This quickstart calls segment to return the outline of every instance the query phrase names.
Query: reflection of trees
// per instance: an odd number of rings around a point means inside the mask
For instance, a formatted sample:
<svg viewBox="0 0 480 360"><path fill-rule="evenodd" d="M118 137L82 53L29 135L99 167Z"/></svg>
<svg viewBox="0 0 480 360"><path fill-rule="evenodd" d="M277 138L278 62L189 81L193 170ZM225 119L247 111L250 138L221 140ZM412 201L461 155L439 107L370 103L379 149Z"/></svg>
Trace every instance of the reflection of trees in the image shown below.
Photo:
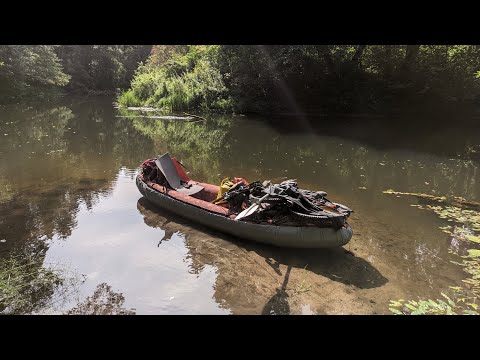
<svg viewBox="0 0 480 360"><path fill-rule="evenodd" d="M23 105L6 107L2 112L1 132L9 134L3 140L0 149L3 153L0 159L0 188L0 238L9 238L8 244L20 248L26 243L31 243L43 235L40 247L45 238L51 239L55 236L67 238L76 224L75 216L81 204L91 209L101 194L108 193L121 166L136 167L143 159L146 149L151 146L151 140L135 133L129 121L115 118L110 98L89 102L77 102L73 100L65 106L50 107L37 104L34 108Z"/></svg>
<svg viewBox="0 0 480 360"><path fill-rule="evenodd" d="M1 177L0 178L0 204L10 201L13 198L14 194L14 190L10 184Z"/></svg>
<svg viewBox="0 0 480 360"><path fill-rule="evenodd" d="M181 160L195 176L200 177L206 181L211 181L218 179L216 175L224 167L222 164L225 155L230 153L231 144L228 137L232 124L227 118L220 117L206 122L166 121L157 119L145 118L130 120L135 128L140 132L148 136L154 140L157 152L163 152L168 151L174 156ZM129 114L125 110L121 110L123 114ZM151 154L152 157L159 154Z"/></svg>
<svg viewBox="0 0 480 360"><path fill-rule="evenodd" d="M128 121L114 117L111 100L106 98L102 101L97 99L91 102L79 102L67 99L61 106L42 104L8 106L0 110L2 141L0 145L0 239L8 239L0 248L0 257L7 258L9 253L19 251L32 256L39 255L40 263L32 271L33 277L41 277L43 256L48 248L48 240L55 238L68 238L76 225L76 216L82 204L90 210L101 196L109 193L119 170L123 166L134 167L138 165L152 146L151 140L137 133ZM39 291L38 295L46 301L51 296L51 292Z"/></svg>
<svg viewBox="0 0 480 360"><path fill-rule="evenodd" d="M0 313L9 314L29 314L44 310L45 308L54 309L60 306L75 295L82 278L76 273L69 270L64 265L44 266L44 257L42 253L37 256L19 254L3 259L0 258Z"/></svg>
<svg viewBox="0 0 480 360"><path fill-rule="evenodd" d="M409 191L420 192L432 191L443 194L455 194L471 199L480 199L480 187L476 187L479 163L475 160L465 160L458 156L452 159L426 153L404 152L393 150L378 150L347 140L343 141L341 137L319 136L309 133L296 133L280 134L262 122L244 120L240 123L220 117L211 117L207 123L195 123L176 121L161 121L157 119L137 119L131 120L135 129L154 139L157 152L167 151L182 160L183 164L200 180L218 183L224 176L241 176L249 180L272 178L284 176L298 178L300 183L316 186L339 188L339 184L350 190L365 186L374 197L378 192L392 187L398 189L407 186ZM409 134L408 139L425 143L413 134ZM371 136L376 136L373 128Z"/></svg>
<svg viewBox="0 0 480 360"><path fill-rule="evenodd" d="M88 298L66 313L70 315L135 315L135 309L128 309L123 307L125 300L125 298L122 293L118 293L113 291L111 286L105 283L100 283L96 288L92 296L86 297Z"/></svg>

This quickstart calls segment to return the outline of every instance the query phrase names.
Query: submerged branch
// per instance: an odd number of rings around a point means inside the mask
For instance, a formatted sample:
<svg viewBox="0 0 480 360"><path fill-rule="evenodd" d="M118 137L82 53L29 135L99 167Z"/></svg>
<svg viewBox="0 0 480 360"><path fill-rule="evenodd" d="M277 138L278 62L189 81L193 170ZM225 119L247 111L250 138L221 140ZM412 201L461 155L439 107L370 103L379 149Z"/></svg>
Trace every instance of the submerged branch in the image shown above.
<svg viewBox="0 0 480 360"><path fill-rule="evenodd" d="M202 117L197 115L191 114L184 112L184 115L200 119L201 120L206 121L208 120Z"/></svg>
<svg viewBox="0 0 480 360"><path fill-rule="evenodd" d="M472 201L467 200L461 197L453 196L440 196L442 197L426 194L418 193L400 192L390 189L382 192L386 194L401 195L412 196L425 201L430 202L435 202L442 203L459 207L471 209L476 210L480 210L480 203Z"/></svg>

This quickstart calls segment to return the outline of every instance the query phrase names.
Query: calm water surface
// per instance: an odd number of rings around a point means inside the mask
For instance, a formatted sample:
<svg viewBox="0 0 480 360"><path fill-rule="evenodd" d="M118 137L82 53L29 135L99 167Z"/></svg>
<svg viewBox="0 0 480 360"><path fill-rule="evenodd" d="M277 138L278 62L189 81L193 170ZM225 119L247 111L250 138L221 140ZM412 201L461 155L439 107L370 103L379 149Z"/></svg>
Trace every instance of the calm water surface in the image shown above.
<svg viewBox="0 0 480 360"><path fill-rule="evenodd" d="M310 314L388 313L389 299L436 296L450 286L459 285L465 276L459 267L451 263L465 251L464 247L438 228L446 224L433 213L411 207L417 200L382 194L387 189L443 195L451 194L480 202L479 172L480 130L473 119L468 126L458 126L456 117L439 126L436 119L423 121L388 118L264 118L249 116L208 116L208 122L169 121L145 117L153 113L115 109L112 97L93 98L66 98L56 102L37 104L17 104L0 107L0 240L0 258L17 253L41 256L45 266L64 268L82 279L68 296L41 311L49 313L65 312L90 298L106 284L111 292L121 295L114 307L130 310L138 314L260 314L277 313ZM215 232L154 208L141 197L134 182L140 162L167 151L179 158L194 179L217 184L225 177L239 176L252 180L296 178L302 188L328 191L329 197L354 209L351 221L355 236L345 248L326 250L287 250L253 244Z"/></svg>

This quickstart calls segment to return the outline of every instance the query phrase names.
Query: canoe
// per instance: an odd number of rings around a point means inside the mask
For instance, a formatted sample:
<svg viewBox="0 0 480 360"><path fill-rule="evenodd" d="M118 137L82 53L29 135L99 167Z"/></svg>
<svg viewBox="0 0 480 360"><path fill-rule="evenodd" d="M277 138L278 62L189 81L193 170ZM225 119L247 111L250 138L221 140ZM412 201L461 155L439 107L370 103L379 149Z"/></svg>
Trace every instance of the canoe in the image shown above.
<svg viewBox="0 0 480 360"><path fill-rule="evenodd" d="M188 177L176 160L172 158L175 169L180 177L184 182L197 187L202 190L194 194L189 194L172 188L166 184L161 185L147 180L141 173L136 176L136 184L141 194L154 205L190 220L216 230L244 239L281 247L302 248L330 248L343 246L349 242L353 234L353 230L347 222L338 230L331 227L301 226L290 226L262 224L239 220L235 220L236 214L229 214L229 208L211 203L217 197L219 186L194 181Z"/></svg>

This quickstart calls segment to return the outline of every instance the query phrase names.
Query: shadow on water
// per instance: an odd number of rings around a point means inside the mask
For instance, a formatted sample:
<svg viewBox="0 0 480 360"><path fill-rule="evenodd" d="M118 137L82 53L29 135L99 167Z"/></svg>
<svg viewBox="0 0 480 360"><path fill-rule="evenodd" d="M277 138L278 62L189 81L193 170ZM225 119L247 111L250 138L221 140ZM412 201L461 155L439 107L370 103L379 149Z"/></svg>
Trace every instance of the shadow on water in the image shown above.
<svg viewBox="0 0 480 360"><path fill-rule="evenodd" d="M256 244L252 245L249 243L243 245L245 248L255 252L266 259L273 258L276 264L272 265L277 268L282 265L299 269L306 269L314 273L325 277L333 281L337 281L346 285L352 285L361 289L367 289L379 287L386 284L389 281L380 272L367 261L342 247L330 249L298 249L276 248L269 249L268 245Z"/></svg>
<svg viewBox="0 0 480 360"><path fill-rule="evenodd" d="M240 288L246 285L240 280L244 276L247 281L253 281L252 277L260 276L260 269L271 268L282 280L283 284L270 273L261 280L267 283L265 287L268 301L263 306L262 314L286 314L290 313L287 290L291 271L295 268L299 271L304 270L325 277L333 281L363 289L379 287L387 283L388 279L367 261L342 248L330 249L294 249L282 248L245 241L216 231L194 223L158 208L142 197L137 201L137 208L144 217L145 225L166 231L161 241L169 240L175 232L185 234L185 244L189 251L193 268L198 269L207 264L218 265L218 275L215 296L220 304L220 298L228 298L228 296L221 296L223 292L241 292ZM224 272L229 273L233 272L233 281L219 281ZM272 298L269 294L272 290L276 291ZM282 273L281 266L288 268ZM228 287L239 287L235 291ZM234 304L230 304L226 303L233 309ZM236 301L232 295L232 302Z"/></svg>
<svg viewBox="0 0 480 360"><path fill-rule="evenodd" d="M465 149L472 144L479 144L480 123L478 115L459 109L444 109L432 108L427 111L417 111L420 109L410 109L401 113L391 114L352 114L348 115L299 117L294 115L272 116L267 119L269 125L281 134L292 134L313 133L319 135L329 135L360 142L381 150L392 149L415 150L421 152L441 155L454 156L458 154L467 157L473 156L478 160L478 154L466 154Z"/></svg>

